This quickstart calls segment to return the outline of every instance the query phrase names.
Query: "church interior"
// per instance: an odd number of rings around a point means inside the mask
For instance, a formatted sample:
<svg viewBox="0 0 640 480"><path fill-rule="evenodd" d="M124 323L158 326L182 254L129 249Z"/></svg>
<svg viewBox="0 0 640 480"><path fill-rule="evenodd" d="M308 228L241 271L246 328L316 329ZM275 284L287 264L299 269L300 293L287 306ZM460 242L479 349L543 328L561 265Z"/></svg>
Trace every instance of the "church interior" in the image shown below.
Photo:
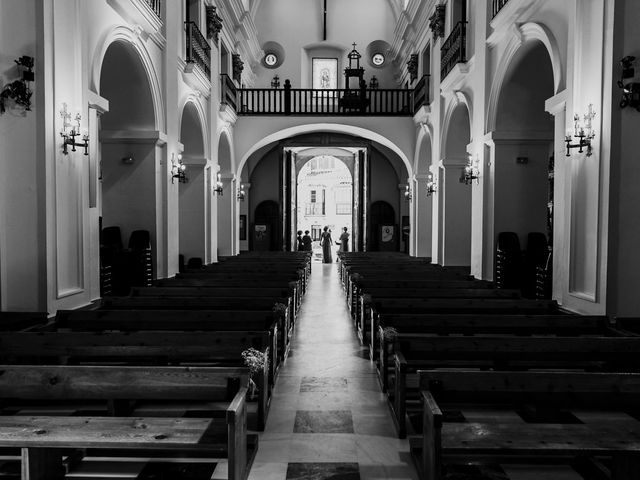
<svg viewBox="0 0 640 480"><path fill-rule="evenodd" d="M0 0L0 479L343 480L637 480L640 469L640 351L640 187L640 1L617 0Z"/></svg>

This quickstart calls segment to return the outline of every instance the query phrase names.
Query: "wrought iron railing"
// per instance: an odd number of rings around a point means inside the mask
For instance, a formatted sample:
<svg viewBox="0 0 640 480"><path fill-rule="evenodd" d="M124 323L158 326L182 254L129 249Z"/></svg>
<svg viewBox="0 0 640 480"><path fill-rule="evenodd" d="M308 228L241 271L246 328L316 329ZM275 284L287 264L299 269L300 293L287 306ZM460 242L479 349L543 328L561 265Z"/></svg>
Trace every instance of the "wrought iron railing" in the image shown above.
<svg viewBox="0 0 640 480"><path fill-rule="evenodd" d="M495 17L502 8L507 4L509 0L493 0L492 5L492 17Z"/></svg>
<svg viewBox="0 0 640 480"><path fill-rule="evenodd" d="M211 72L210 63L210 52L211 48L205 38L200 31L195 22L190 21L185 22L186 38L186 63L193 63L199 67L209 79Z"/></svg>
<svg viewBox="0 0 640 480"><path fill-rule="evenodd" d="M237 104L237 90L234 82L229 75L225 74L220 74L221 82L221 97L220 102L226 104L231 107L234 111L238 111Z"/></svg>
<svg viewBox="0 0 640 480"><path fill-rule="evenodd" d="M443 80L458 63L466 63L466 21L459 21L454 27L451 33L447 39L443 44L441 48L441 80Z"/></svg>
<svg viewBox="0 0 640 480"><path fill-rule="evenodd" d="M161 0L143 0L154 12L158 17L159 18L161 18Z"/></svg>
<svg viewBox="0 0 640 480"><path fill-rule="evenodd" d="M265 88L251 89L238 89L239 101L239 107L238 114L247 115L347 115L392 116L413 115L413 90L403 89L364 89L360 90L342 89L295 89L286 87L282 89L269 89Z"/></svg>
<svg viewBox="0 0 640 480"><path fill-rule="evenodd" d="M413 92L413 111L416 112L422 107L430 104L430 75L426 74L419 80Z"/></svg>

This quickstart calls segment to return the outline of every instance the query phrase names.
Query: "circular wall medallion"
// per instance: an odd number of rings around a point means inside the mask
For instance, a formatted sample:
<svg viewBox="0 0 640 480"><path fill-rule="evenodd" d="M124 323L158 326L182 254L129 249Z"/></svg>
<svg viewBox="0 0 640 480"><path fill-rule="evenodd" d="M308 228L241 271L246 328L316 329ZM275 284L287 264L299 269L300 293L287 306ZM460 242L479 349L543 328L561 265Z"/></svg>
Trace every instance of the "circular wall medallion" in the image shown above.
<svg viewBox="0 0 640 480"><path fill-rule="evenodd" d="M372 63L376 66L380 66L384 64L385 60L385 59L384 55L380 53L377 53L373 55L372 59Z"/></svg>
<svg viewBox="0 0 640 480"><path fill-rule="evenodd" d="M267 66L275 66L278 61L278 59L276 55L272 53L265 54L264 61Z"/></svg>

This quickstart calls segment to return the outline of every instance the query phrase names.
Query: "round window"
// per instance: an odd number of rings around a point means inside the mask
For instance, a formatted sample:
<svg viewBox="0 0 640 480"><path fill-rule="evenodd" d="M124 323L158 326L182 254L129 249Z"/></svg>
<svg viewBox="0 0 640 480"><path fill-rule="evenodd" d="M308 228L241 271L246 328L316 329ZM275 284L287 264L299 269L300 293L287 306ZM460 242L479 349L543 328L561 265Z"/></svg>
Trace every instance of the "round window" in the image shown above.
<svg viewBox="0 0 640 480"><path fill-rule="evenodd" d="M265 55L264 60L265 64L268 66L272 66L276 65L278 61L278 57L273 53L269 53Z"/></svg>
<svg viewBox="0 0 640 480"><path fill-rule="evenodd" d="M385 60L385 59L384 55L380 53L377 53L373 55L372 59L372 63L376 66L380 66L384 64Z"/></svg>

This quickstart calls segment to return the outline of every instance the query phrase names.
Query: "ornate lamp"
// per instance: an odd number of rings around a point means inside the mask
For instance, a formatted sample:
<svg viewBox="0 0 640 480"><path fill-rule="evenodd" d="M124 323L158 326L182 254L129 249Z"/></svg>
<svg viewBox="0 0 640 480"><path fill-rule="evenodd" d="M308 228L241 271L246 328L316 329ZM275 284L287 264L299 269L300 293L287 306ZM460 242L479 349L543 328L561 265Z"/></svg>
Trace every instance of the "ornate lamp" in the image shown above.
<svg viewBox="0 0 640 480"><path fill-rule="evenodd" d="M571 143L572 139L571 131L567 132L565 139L566 145L566 156L570 156L570 150L574 148L579 148L578 153L583 153L583 148L586 147L586 155L591 157L592 153L591 141L595 136L592 126L592 121L595 116L592 103L589 107L588 113L583 116L584 124L580 124L580 116L577 114L574 115L574 128L573 137L578 139L578 143Z"/></svg>
<svg viewBox="0 0 640 480"><path fill-rule="evenodd" d="M429 173L427 180L426 189L426 193L428 197L432 196L433 194L437 192L437 183L434 179L433 175Z"/></svg>
<svg viewBox="0 0 640 480"><path fill-rule="evenodd" d="M242 201L244 201L246 193L245 194L244 184L241 183L238 189L237 194L237 200Z"/></svg>
<svg viewBox="0 0 640 480"><path fill-rule="evenodd" d="M176 164L174 160L175 156L172 152L172 166L171 170L172 178L172 183L174 183L174 179L177 179L179 183L185 183L189 180L186 176L186 166L182 162L182 155L178 153L178 163Z"/></svg>
<svg viewBox="0 0 640 480"><path fill-rule="evenodd" d="M74 118L76 126L71 125L71 118L72 114L67 110L67 104L63 102L63 108L60 112L61 117L63 118L63 128L60 134L63 139L63 152L66 156L68 153L67 145L71 145L72 147L71 151L75 153L76 149L75 146L84 148L84 155L88 155L88 147L89 137L88 132L84 131L81 135L80 130L80 123L81 117L80 113L76 113ZM82 136L82 142L76 142L76 137Z"/></svg>
<svg viewBox="0 0 640 480"><path fill-rule="evenodd" d="M278 89L280 86L279 76L276 73L273 78L271 82L271 87L275 89Z"/></svg>
<svg viewBox="0 0 640 480"><path fill-rule="evenodd" d="M409 202L412 200L412 192L410 184L406 184L405 188L404 197L405 195L405 200Z"/></svg>
<svg viewBox="0 0 640 480"><path fill-rule="evenodd" d="M475 179L477 185L479 183L479 179L480 173L478 165L478 161L477 157L473 162L470 157L467 165L463 169L462 174L460 178L460 182L468 185L472 184Z"/></svg>
<svg viewBox="0 0 640 480"><path fill-rule="evenodd" d="M216 185L214 189L213 190L216 194L220 196L223 195L223 184L221 178L221 174L217 172L216 181Z"/></svg>

